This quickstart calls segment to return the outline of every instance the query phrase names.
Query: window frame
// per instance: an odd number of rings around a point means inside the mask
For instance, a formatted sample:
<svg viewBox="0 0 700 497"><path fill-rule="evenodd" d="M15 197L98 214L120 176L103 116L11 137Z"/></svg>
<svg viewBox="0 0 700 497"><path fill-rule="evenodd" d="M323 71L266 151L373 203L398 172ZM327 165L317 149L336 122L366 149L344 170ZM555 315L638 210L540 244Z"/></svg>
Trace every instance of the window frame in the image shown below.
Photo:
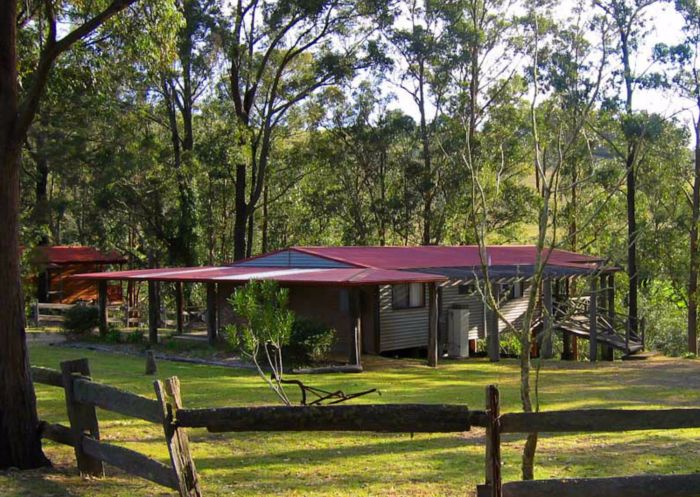
<svg viewBox="0 0 700 497"><path fill-rule="evenodd" d="M425 308L426 304L425 289L425 283L402 283L391 285L392 310L405 310ZM413 285L420 285L421 292L420 293L421 298L419 305L410 305L411 299L411 289ZM396 288L402 286L407 288L405 303L397 305L397 301L395 297Z"/></svg>

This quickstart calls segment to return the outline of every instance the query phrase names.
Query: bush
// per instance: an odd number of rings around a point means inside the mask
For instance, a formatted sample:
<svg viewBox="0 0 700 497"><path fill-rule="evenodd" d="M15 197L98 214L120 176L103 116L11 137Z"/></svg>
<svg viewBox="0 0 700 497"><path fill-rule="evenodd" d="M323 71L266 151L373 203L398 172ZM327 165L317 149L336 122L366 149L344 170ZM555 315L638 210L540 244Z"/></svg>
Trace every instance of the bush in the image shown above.
<svg viewBox="0 0 700 497"><path fill-rule="evenodd" d="M297 317L294 321L292 328L291 336L287 346L283 348L283 352L290 362L296 365L307 365L319 360L330 350L335 338L335 330L315 321Z"/></svg>
<svg viewBox="0 0 700 497"><path fill-rule="evenodd" d="M670 296L670 290L660 282L649 285L641 295L640 308L644 309L644 316L646 320L646 345L648 349L655 350L669 356L680 356L687 351L687 310L684 305L674 301Z"/></svg>
<svg viewBox="0 0 700 497"><path fill-rule="evenodd" d="M125 338L126 343L133 344L142 344L144 341L144 332L141 330L136 330L126 335L126 340Z"/></svg>
<svg viewBox="0 0 700 497"><path fill-rule="evenodd" d="M65 331L75 334L85 334L90 333L93 329L99 325L99 313L97 307L82 305L75 305L75 306L67 310L64 315L63 327Z"/></svg>
<svg viewBox="0 0 700 497"><path fill-rule="evenodd" d="M110 326L107 331L104 337L104 342L116 344L121 342L122 340L121 332L118 328Z"/></svg>

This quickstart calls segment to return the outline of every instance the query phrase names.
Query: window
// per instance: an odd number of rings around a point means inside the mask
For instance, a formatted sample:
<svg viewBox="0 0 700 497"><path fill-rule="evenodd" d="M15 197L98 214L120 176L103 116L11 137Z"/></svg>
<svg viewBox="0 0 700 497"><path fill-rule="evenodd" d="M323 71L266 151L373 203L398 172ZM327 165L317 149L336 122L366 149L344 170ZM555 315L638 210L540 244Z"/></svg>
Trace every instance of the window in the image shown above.
<svg viewBox="0 0 700 497"><path fill-rule="evenodd" d="M425 306L425 298L424 285L421 283L413 283L409 284L392 285L392 304L394 309L420 308Z"/></svg>

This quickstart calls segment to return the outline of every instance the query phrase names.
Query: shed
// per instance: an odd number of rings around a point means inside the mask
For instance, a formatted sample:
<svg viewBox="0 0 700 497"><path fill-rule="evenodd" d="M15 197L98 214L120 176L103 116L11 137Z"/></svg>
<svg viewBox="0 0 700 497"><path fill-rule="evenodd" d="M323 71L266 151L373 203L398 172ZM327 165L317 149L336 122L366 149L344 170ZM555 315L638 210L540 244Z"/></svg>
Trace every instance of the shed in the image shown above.
<svg viewBox="0 0 700 497"><path fill-rule="evenodd" d="M80 301L93 302L98 300L98 288L94 281L83 279L73 278L76 274L101 272L112 266L120 266L128 262L124 256L115 251L103 251L96 248L87 246L60 245L58 246L38 246L32 252L30 259L32 266L32 271L37 290L36 296L38 301L44 303L51 303L72 304ZM121 284L112 284L107 286L108 303L122 302L122 289Z"/></svg>

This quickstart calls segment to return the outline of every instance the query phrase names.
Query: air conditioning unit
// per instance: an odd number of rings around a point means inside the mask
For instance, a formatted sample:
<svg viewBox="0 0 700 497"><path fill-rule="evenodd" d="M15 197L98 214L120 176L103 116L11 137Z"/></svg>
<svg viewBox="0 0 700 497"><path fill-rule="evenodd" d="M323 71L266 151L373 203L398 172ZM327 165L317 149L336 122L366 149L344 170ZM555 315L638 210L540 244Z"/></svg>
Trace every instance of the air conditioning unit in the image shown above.
<svg viewBox="0 0 700 497"><path fill-rule="evenodd" d="M448 312L448 357L463 358L469 357L469 338L468 334L469 326L469 309L450 309Z"/></svg>

